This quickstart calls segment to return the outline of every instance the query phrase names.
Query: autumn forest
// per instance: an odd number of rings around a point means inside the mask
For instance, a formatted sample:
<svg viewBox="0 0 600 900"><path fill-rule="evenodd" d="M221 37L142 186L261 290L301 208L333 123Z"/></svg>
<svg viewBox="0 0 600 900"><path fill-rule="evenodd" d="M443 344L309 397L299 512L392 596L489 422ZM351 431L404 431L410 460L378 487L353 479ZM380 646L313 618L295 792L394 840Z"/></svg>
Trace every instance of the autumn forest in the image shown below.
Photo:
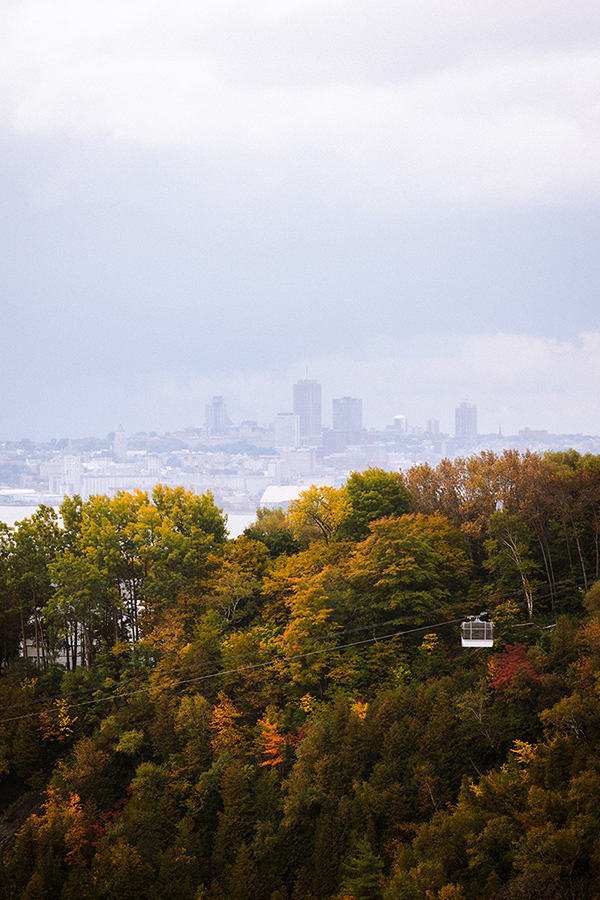
<svg viewBox="0 0 600 900"><path fill-rule="evenodd" d="M507 450L390 473L377 468L353 473L343 488L311 487L285 511L262 508L241 537L228 539L225 518L210 495L157 486L153 492L65 499L58 513L48 506L13 527L0 526L0 900L475 900L591 900L600 896L600 457L569 452L540 455ZM494 625L494 647L461 647L461 621L483 612Z"/></svg>

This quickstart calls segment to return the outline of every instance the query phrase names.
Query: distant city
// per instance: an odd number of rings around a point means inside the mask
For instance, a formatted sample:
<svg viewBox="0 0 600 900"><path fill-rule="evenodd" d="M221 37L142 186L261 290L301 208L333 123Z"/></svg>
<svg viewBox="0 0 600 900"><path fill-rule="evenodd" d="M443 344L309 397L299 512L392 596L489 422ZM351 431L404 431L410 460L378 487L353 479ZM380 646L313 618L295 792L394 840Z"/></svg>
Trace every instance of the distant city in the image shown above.
<svg viewBox="0 0 600 900"><path fill-rule="evenodd" d="M204 424L161 435L154 432L129 434L121 425L105 438L65 439L42 444L25 439L19 442L0 442L0 504L18 506L59 505L65 495L80 494L84 500L95 494L113 495L118 491L151 490L158 484L178 485L202 493L210 489L219 505L228 513L251 513L260 505L284 506L304 488L313 484L340 487L352 471L376 466L391 470L405 469L419 463L438 464L442 459L467 456L487 449L500 453L507 448L540 452L573 448L582 453L600 453L600 436L559 434L525 428L516 435L478 434L476 405L465 401L456 405L454 435L441 432L437 418L416 426L400 413L382 431L364 428L362 399L348 396L332 400L332 428L322 426L321 384L307 377L292 385L289 411L279 412L269 426L250 420L235 424L229 417L225 397L215 395L205 408Z"/></svg>

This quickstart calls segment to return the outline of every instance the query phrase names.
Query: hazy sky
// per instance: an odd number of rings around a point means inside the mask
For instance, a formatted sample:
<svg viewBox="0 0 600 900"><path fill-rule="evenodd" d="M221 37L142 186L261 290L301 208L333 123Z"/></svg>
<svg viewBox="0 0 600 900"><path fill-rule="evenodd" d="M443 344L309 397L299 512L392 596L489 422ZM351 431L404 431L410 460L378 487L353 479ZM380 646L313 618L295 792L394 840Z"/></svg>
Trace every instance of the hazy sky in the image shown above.
<svg viewBox="0 0 600 900"><path fill-rule="evenodd" d="M361 396L366 425L382 427L400 413L416 426L433 416L452 431L456 403L466 399L478 405L480 431L513 431L526 427L600 434L600 3L585 0L227 0L3 0L0 10L0 339L0 439L103 435L121 423L126 431L167 430L204 423L204 407L215 392L224 395L232 419L270 420L291 408L291 384L307 371L323 384L324 420L330 422L332 396Z"/></svg>

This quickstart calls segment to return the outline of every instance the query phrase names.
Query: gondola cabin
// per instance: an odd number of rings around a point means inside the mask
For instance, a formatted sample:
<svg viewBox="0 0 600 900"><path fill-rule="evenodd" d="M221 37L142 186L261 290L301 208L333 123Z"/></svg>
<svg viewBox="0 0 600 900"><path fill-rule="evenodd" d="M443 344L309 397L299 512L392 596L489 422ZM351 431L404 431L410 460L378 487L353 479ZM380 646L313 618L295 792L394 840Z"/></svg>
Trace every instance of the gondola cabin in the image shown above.
<svg viewBox="0 0 600 900"><path fill-rule="evenodd" d="M493 647L493 623L482 620L478 617L471 617L461 625L461 642L463 648Z"/></svg>

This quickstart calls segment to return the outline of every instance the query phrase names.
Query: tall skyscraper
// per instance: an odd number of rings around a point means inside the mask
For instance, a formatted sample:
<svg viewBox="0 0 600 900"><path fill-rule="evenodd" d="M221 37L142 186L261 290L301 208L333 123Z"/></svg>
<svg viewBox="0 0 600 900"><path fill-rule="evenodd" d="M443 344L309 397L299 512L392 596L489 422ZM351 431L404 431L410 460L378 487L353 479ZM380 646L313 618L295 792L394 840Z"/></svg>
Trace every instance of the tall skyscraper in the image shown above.
<svg viewBox="0 0 600 900"><path fill-rule="evenodd" d="M301 446L320 446L322 439L321 410L321 385L313 380L305 379L297 382L293 387L293 411L299 418L299 433Z"/></svg>
<svg viewBox="0 0 600 900"><path fill-rule="evenodd" d="M464 438L471 440L477 439L477 407L473 404L462 402L455 410L455 437Z"/></svg>
<svg viewBox="0 0 600 900"><path fill-rule="evenodd" d="M206 413L206 426L210 434L222 435L227 433L231 427L232 423L226 411L226 405L222 396L213 396L212 403L206 405L205 409Z"/></svg>
<svg viewBox="0 0 600 900"><path fill-rule="evenodd" d="M346 434L346 444L358 444L361 442L362 430L362 400L350 397L344 397L332 400L333 412L333 431L342 432Z"/></svg>

